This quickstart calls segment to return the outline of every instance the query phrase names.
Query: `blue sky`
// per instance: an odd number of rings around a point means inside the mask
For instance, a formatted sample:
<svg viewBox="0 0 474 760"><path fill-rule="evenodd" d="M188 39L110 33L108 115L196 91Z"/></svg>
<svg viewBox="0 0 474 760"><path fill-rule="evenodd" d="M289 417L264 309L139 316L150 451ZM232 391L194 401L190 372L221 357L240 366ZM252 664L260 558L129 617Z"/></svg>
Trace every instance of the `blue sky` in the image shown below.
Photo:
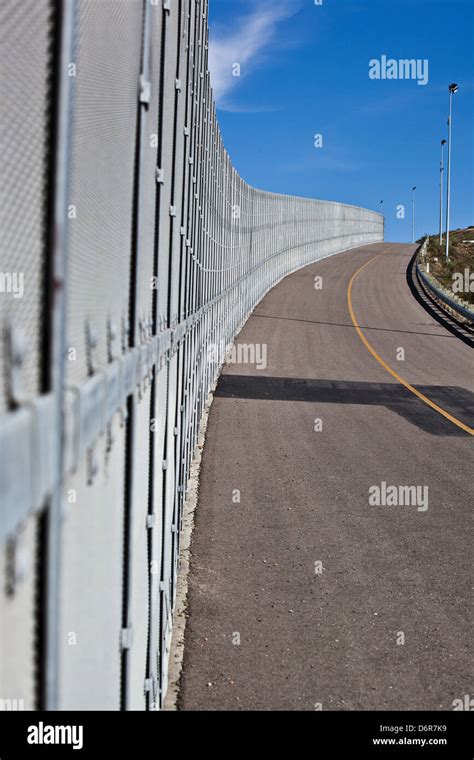
<svg viewBox="0 0 474 760"><path fill-rule="evenodd" d="M438 230L440 140L447 135L448 85L454 81L461 86L453 101L452 228L474 224L473 202L474 128L474 57L472 37L474 10L473 0L325 0L317 7L314 0L209 0L211 36L210 65L222 135L234 164L245 180L262 189L355 204L379 210L383 198L387 241L411 240L411 187L416 184L416 237ZM420 85L413 79L369 79L369 60L387 58L428 60L428 84ZM405 219L397 219L396 211L399 204L406 206ZM323 148L314 148L314 134L323 136ZM232 75L232 64L241 63L240 77Z"/></svg>

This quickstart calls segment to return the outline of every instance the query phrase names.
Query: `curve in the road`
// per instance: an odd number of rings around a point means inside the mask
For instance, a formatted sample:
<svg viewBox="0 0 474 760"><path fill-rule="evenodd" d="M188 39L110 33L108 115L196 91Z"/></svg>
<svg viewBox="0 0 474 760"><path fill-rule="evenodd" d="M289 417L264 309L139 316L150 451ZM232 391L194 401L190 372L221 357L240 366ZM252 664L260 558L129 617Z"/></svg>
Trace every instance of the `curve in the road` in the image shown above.
<svg viewBox="0 0 474 760"><path fill-rule="evenodd" d="M352 302L352 287L356 277L378 257L384 255L385 251L382 251L360 267L356 271L352 276L348 288L347 295L349 312L355 328L361 340L369 352L384 369L402 385L415 395L430 407L470 435L474 435L474 429L462 422L430 399L409 383L386 362L373 348L362 331L357 321Z"/></svg>
<svg viewBox="0 0 474 760"><path fill-rule="evenodd" d="M471 693L470 623L471 545L468 514L472 498L473 351L431 317L412 295L405 276L414 246L377 244L349 251L312 264L281 281L260 303L237 339L237 345L266 347L266 362L251 364L228 363L221 376L208 419L191 553L186 634L179 701L180 709L452 709L453 701ZM413 487L419 501L389 500L383 495L390 485L399 493ZM403 369L386 374L396 361ZM384 362L373 361L367 346Z"/></svg>

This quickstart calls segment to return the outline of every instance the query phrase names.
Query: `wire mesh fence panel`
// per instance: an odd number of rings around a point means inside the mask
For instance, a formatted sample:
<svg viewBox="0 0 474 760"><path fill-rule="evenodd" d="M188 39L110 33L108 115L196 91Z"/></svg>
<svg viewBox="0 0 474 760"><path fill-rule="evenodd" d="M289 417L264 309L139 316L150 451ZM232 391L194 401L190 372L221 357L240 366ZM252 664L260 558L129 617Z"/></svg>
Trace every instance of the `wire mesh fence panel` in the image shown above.
<svg viewBox="0 0 474 760"><path fill-rule="evenodd" d="M41 391L44 290L47 204L50 155L48 149L49 133L52 118L51 83L53 72L54 4L48 0L26 3L26 7L14 0L5 0L0 7L0 43L2 52L1 61L0 96L2 107L2 128L0 160L2 182L0 212L0 228L2 232L0 278L0 317L3 334L9 325L22 333L25 346L21 369L23 393L31 397ZM0 413L8 407L6 342L4 334L0 346ZM24 59L28 50L28 61Z"/></svg>
<svg viewBox="0 0 474 760"><path fill-rule="evenodd" d="M140 237L141 257L137 265L142 286L137 298L137 308L148 328L138 335L145 340L165 327L158 317L158 272L156 251L158 230L157 225L157 207L162 177L159 173L158 155L161 142L162 93L163 89L162 41L165 11L162 4L153 4L148 9L148 15L145 19L142 77L150 83L150 103L142 114L144 122L142 138L143 144L143 176L140 187L144 207ZM146 567L146 586L148 613L145 651L137 656L135 669L137 682L142 678L144 703L150 709L154 709L159 700L158 689L159 682L157 657L159 650L160 629L159 590L162 541L162 528L159 511L156 506L159 501L158 491L161 481L163 455L161 453L165 416L162 404L156 409L162 386L157 383L157 367L150 368L149 383L149 393L144 403L149 404L147 415L144 411L144 424L148 426L144 435L149 438L147 499L138 509L146 508L146 554L137 559L142 563L140 575ZM138 456L141 445L138 437ZM138 615L143 614L138 607Z"/></svg>
<svg viewBox="0 0 474 760"><path fill-rule="evenodd" d="M0 292L0 314L4 336L13 312L27 334L28 352L23 372L26 395L12 408L7 381L16 366L2 338L0 401L0 444L8 456L0 457L1 539L1 698L25 699L25 705L81 709L156 709L162 705L165 693L177 579L180 530L189 474L205 405L235 335L265 293L288 274L327 255L384 239L381 215L352 206L264 192L248 185L233 167L219 131L208 66L208 21L206 0L65 0L51 5L44 0L19 4L7 0L0 11L4 29L2 44L2 112L11 118L2 152L7 202L2 210L5 222L1 272L25 271L25 297L15 300ZM65 328L67 340L55 343L56 352L41 352L50 310ZM13 93L25 48L37 63L23 84L29 98L17 99ZM49 248L47 218L66 230L64 242L56 233ZM51 274L61 253L67 266L58 282ZM49 284L62 290L64 299L45 299ZM40 557L46 581L39 584L34 557ZM61 382L49 385L41 379L54 369ZM46 666L34 641L47 641ZM58 145L65 154L53 161ZM67 36L67 18L74 34Z"/></svg>
<svg viewBox="0 0 474 760"><path fill-rule="evenodd" d="M38 623L36 618L37 588L37 575L36 558L38 535L38 518L31 515L16 532L15 538L2 547L0 573L0 592L1 596L0 613L0 709L18 709L33 710L37 705L36 682L36 649L38 633Z"/></svg>
<svg viewBox="0 0 474 760"><path fill-rule="evenodd" d="M110 451L104 437L97 443L95 453L97 458L98 470L93 482L89 485L88 460L83 460L76 474L68 479L64 496L61 581L59 633L59 688L59 709L99 710L120 710L121 656L122 595L125 450L125 431L117 416L111 424L110 434L114 441Z"/></svg>
<svg viewBox="0 0 474 760"><path fill-rule="evenodd" d="M0 207L0 414L37 396L44 390L46 367L45 330L47 261L50 153L49 148L53 111L51 84L53 78L55 13L55 4L47 0L23 4L9 0L0 5L0 74L1 132L0 171L2 185ZM38 614L39 575L37 562L40 521L36 515L28 515L41 505L30 499L29 481L38 475L35 466L39 453L25 451L24 440L20 436L13 445L7 443L0 450L0 483L5 484L11 456L23 457L18 473L11 473L13 482L10 487L0 487L0 709L33 709L37 704L36 662L39 643ZM22 492L26 497L23 510L19 509Z"/></svg>
<svg viewBox="0 0 474 760"><path fill-rule="evenodd" d="M131 326L130 295L133 284L133 226L135 210L136 152L142 48L143 3L139 0L118 0L114 2L82 1L76 4L74 102L71 143L71 178L69 198L69 253L67 307L68 352L66 356L68 399L81 416L88 403L81 393L81 383L92 383L110 368L116 366L129 348ZM75 474L67 480L63 500L65 505L62 532L62 551L60 611L60 704L61 708L100 709L119 709L120 703L124 557L124 520L126 476L126 423L123 410L103 422L101 429L79 457L74 450L86 430L79 429L72 439ZM148 304L138 316L149 314L151 296L148 288ZM145 528L142 548L146 548Z"/></svg>
<svg viewBox="0 0 474 760"><path fill-rule="evenodd" d="M124 676L126 680L126 691L124 697L124 708L142 711L146 707L145 682L147 674L147 650L149 627L149 590L150 570L148 555L148 531L152 529L148 521L149 447L150 425L150 387L135 396L134 400L133 419L134 431L130 451L128 476L131 480L129 509L130 515L127 565L128 563L128 597L126 601L128 614L124 630L127 636L126 646L126 663Z"/></svg>
<svg viewBox="0 0 474 760"><path fill-rule="evenodd" d="M77 4L76 29L75 92L72 131L71 179L69 215L70 252L68 266L68 306L67 321L68 339L71 350L67 368L68 383L74 384L108 364L109 322L115 326L118 346L120 331L127 328L131 271L132 234L137 127L141 65L143 3L139 0L121 0L101 2L94 0L81 0Z"/></svg>
<svg viewBox="0 0 474 760"><path fill-rule="evenodd" d="M161 228L165 236L158 242L168 250L168 259L166 264L168 284L167 311L168 326L176 330L179 319L180 230L182 198L181 191L183 159L184 125L184 99L183 84L180 78L182 62L183 3L175 3L167 17L166 36L166 45L164 53L165 67L169 72L169 76L165 76L163 108L164 115L163 140L168 158L163 162L165 167L165 190L169 189L168 223ZM166 420L164 444L162 507L163 544L160 586L161 600L161 645L160 650L161 674L169 652L169 632L171 628L171 598L170 573L174 526L173 519L174 497L177 471L175 458L176 416L178 365L178 355L173 345L168 362L168 383L166 399ZM159 210L166 216L167 209L163 207Z"/></svg>

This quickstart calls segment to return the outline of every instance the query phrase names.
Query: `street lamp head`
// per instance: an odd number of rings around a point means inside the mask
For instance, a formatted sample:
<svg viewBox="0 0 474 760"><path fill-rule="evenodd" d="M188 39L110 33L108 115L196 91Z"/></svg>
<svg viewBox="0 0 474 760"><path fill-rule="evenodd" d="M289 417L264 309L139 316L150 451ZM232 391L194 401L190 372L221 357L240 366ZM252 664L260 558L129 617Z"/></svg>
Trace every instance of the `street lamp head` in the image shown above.
<svg viewBox="0 0 474 760"><path fill-rule="evenodd" d="M446 143L446 139L442 139L444 140L441 140L441 144L443 147Z"/></svg>
<svg viewBox="0 0 474 760"><path fill-rule="evenodd" d="M416 186L415 185L412 189L412 191L415 191L416 190Z"/></svg>
<svg viewBox="0 0 474 760"><path fill-rule="evenodd" d="M458 85L455 83L453 83L449 85L449 92L453 94L457 92L458 90Z"/></svg>

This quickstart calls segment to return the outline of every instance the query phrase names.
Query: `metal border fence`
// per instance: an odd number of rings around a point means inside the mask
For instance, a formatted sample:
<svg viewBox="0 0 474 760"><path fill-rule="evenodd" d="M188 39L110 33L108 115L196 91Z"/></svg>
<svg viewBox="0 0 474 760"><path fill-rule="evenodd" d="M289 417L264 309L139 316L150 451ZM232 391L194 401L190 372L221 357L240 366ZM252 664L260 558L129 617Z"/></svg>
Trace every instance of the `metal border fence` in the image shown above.
<svg viewBox="0 0 474 760"><path fill-rule="evenodd" d="M248 185L233 167L219 131L208 68L208 0L3 0L0 12L2 84L2 219L0 398L0 708L159 710L165 696L183 503L203 408L235 335L264 294L290 272L336 252L383 240L383 216L354 206L262 192Z"/></svg>

